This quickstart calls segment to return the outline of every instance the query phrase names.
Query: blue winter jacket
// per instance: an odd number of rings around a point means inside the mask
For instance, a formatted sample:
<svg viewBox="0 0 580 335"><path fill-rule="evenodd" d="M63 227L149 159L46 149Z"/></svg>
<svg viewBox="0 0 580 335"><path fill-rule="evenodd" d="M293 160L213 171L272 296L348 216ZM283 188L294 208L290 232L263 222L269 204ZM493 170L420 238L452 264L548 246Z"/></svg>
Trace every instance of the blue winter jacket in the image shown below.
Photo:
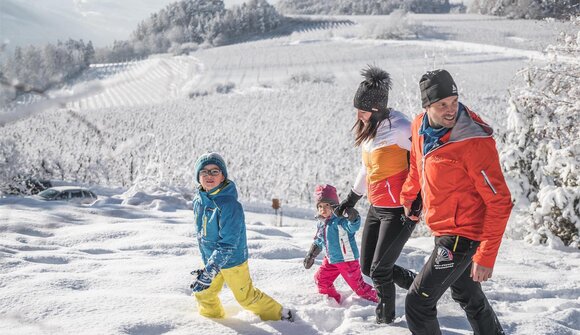
<svg viewBox="0 0 580 335"><path fill-rule="evenodd" d="M359 258L359 253L355 238L355 234L360 227L361 220L359 215L353 222L348 221L346 217L339 217L333 214L326 220L320 217L318 218L317 231L313 242L322 249L326 248L326 254L331 264L356 260Z"/></svg>
<svg viewBox="0 0 580 335"><path fill-rule="evenodd" d="M199 193L193 200L193 211L198 243L206 269L215 266L218 270L235 267L245 262L248 258L245 219L242 205L238 202L236 186L232 181L227 180L215 188L207 192L200 189Z"/></svg>

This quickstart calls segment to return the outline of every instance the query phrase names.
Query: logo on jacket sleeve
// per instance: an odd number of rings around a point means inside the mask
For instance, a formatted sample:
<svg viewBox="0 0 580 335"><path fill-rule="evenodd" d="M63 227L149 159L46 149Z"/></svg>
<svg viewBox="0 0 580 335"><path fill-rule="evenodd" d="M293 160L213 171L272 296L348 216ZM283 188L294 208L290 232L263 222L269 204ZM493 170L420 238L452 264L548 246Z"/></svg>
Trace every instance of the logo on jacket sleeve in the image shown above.
<svg viewBox="0 0 580 335"><path fill-rule="evenodd" d="M439 246L437 250L437 255L435 261L434 268L437 269L443 269L450 268L454 266L453 259L453 253L448 249L442 246Z"/></svg>

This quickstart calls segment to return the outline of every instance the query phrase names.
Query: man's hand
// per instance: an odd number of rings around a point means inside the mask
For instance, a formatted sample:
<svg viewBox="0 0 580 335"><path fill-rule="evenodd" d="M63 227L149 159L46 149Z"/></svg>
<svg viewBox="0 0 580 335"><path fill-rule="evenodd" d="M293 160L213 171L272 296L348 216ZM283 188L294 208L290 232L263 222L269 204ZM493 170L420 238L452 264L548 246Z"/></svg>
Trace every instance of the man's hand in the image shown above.
<svg viewBox="0 0 580 335"><path fill-rule="evenodd" d="M416 215L411 214L411 209L408 207L404 207L404 212L406 217L413 221L418 221L419 219L420 218Z"/></svg>
<svg viewBox="0 0 580 335"><path fill-rule="evenodd" d="M472 265L471 275L470 275L473 279L473 280L477 282L481 282L486 281L492 277L493 269L493 268L486 267L473 262Z"/></svg>
<svg viewBox="0 0 580 335"><path fill-rule="evenodd" d="M407 218L411 220L416 222L418 221L422 211L422 197L420 191L417 195L417 196L413 202L412 201L411 207L408 207L404 206L404 213Z"/></svg>

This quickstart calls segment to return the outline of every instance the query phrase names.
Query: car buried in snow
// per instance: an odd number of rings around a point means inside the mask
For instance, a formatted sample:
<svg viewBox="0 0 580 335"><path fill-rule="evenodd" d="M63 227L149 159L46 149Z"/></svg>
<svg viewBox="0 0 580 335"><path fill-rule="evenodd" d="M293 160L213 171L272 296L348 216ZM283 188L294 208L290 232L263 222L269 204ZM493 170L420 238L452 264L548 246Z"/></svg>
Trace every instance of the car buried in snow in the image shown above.
<svg viewBox="0 0 580 335"><path fill-rule="evenodd" d="M88 189L83 187L73 186L60 186L49 188L41 192L33 197L40 200L53 201L67 201L82 204L90 204L94 203L97 199L97 195L93 192Z"/></svg>

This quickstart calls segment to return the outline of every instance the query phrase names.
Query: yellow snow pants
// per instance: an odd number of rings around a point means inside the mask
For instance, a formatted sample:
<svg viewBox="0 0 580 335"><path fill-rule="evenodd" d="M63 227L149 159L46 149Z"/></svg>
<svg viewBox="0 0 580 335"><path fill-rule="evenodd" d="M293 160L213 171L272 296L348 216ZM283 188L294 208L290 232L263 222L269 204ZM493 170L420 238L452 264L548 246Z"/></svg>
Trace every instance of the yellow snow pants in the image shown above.
<svg viewBox="0 0 580 335"><path fill-rule="evenodd" d="M213 318L224 318L225 312L218 295L222 288L225 282L232 291L235 298L242 307L258 315L263 321L270 320L280 320L282 313L282 306L272 298L253 286L249 271L248 263L247 261L242 264L232 268L222 269L214 279L208 289L194 294L198 304L199 313L203 316Z"/></svg>

